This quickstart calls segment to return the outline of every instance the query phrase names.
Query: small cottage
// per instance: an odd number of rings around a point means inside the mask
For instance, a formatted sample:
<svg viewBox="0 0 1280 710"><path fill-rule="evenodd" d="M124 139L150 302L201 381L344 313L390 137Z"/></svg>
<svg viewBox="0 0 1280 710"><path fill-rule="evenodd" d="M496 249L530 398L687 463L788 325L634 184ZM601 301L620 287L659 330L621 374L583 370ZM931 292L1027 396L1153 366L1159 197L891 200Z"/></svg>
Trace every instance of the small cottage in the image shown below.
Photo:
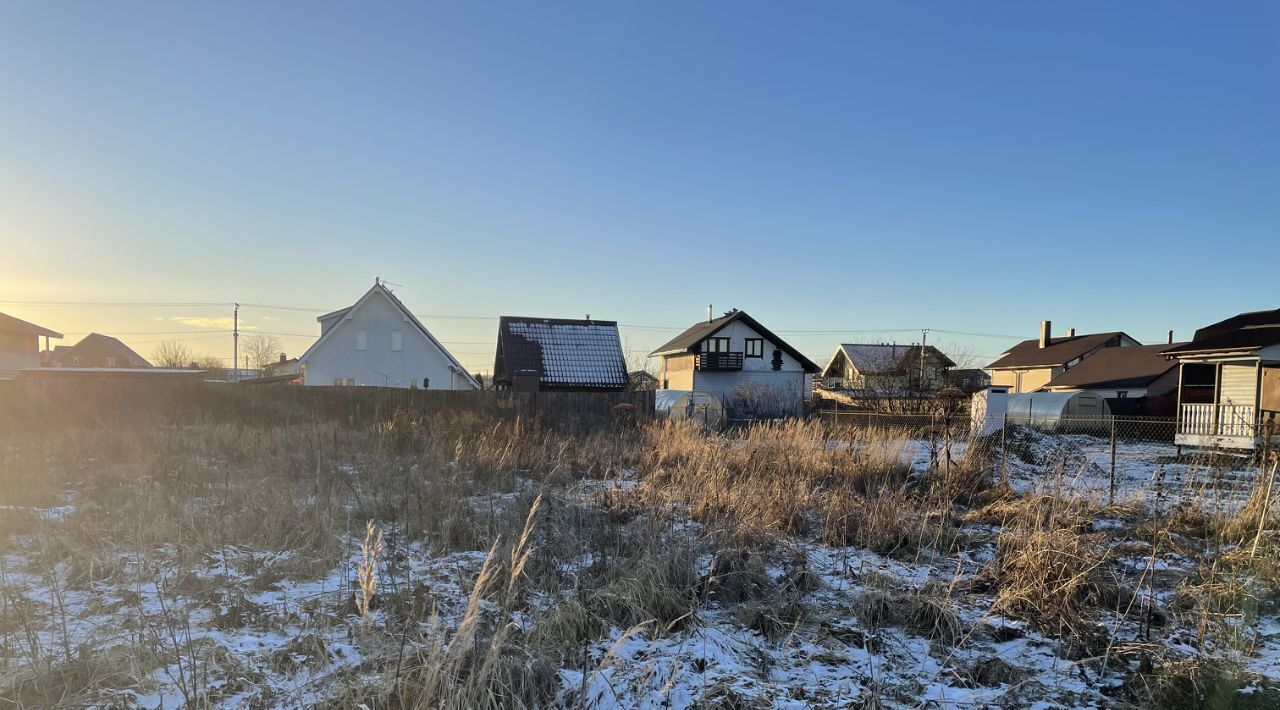
<svg viewBox="0 0 1280 710"><path fill-rule="evenodd" d="M622 350L617 323L613 321L535 318L504 316L500 318L493 376L493 382L496 389L527 391L615 392L626 390L630 383Z"/></svg>
<svg viewBox="0 0 1280 710"><path fill-rule="evenodd" d="M74 345L55 354L52 366L66 368L142 369L154 367L151 363L117 338L97 333L90 333Z"/></svg>
<svg viewBox="0 0 1280 710"><path fill-rule="evenodd" d="M948 370L956 364L934 346L886 344L840 344L821 374L828 388L853 391L870 396L897 396L936 391L946 385Z"/></svg>

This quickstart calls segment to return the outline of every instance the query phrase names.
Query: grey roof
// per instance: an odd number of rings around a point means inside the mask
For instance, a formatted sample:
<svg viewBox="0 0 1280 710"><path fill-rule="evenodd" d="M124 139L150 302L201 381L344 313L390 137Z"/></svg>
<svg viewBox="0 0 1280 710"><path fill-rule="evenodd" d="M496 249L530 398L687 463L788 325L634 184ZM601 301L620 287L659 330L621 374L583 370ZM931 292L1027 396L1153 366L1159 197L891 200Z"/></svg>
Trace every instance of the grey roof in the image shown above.
<svg viewBox="0 0 1280 710"><path fill-rule="evenodd" d="M658 356L690 352L703 341L735 321L742 321L777 347L790 355L801 364L806 373L819 373L822 369L799 351L781 339L743 311L733 309L720 317L706 322L695 324L655 350L651 355Z"/></svg>
<svg viewBox="0 0 1280 710"><path fill-rule="evenodd" d="M524 373L536 374L544 388L611 390L625 389L630 382L623 355L617 323L611 321L535 318L503 316L500 320L494 372L495 381L510 383L515 376Z"/></svg>
<svg viewBox="0 0 1280 710"><path fill-rule="evenodd" d="M985 369L1003 369L1063 365L1104 345L1110 340L1119 336L1129 337L1125 334L1119 331L1068 337L1051 338L1048 346L1044 348L1039 347L1039 340L1035 338L1020 342Z"/></svg>
<svg viewBox="0 0 1280 710"><path fill-rule="evenodd" d="M62 334L32 323L1 313L0 314L0 330L56 338L63 338Z"/></svg>
<svg viewBox="0 0 1280 710"><path fill-rule="evenodd" d="M921 345L870 344L841 344L841 350L858 371L862 375L899 374L906 372L910 367L919 363L921 356ZM941 360L946 367L951 367L956 364L934 346L924 346L926 354Z"/></svg>

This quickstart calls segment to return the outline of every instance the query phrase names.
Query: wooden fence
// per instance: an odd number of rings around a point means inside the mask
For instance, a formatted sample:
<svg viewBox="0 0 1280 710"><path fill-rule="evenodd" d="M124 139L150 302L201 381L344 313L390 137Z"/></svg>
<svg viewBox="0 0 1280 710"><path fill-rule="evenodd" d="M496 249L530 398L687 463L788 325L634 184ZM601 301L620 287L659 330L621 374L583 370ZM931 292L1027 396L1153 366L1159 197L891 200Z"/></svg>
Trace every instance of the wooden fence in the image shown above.
<svg viewBox="0 0 1280 710"><path fill-rule="evenodd" d="M592 393L416 390L369 387L248 386L224 383L63 378L24 378L0 383L0 426L83 426L127 424L153 425L222 422L267 426L332 420L355 425L385 421L397 415L464 416L499 419L536 419L545 426L580 429L648 422L654 417L654 392Z"/></svg>

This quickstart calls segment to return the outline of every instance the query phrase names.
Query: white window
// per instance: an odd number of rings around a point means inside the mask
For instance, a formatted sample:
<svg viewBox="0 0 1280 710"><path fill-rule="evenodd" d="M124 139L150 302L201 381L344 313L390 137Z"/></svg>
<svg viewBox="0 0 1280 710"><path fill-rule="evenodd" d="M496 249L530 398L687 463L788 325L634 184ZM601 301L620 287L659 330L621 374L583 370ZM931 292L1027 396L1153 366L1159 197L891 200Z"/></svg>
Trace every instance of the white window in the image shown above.
<svg viewBox="0 0 1280 710"><path fill-rule="evenodd" d="M368 334L366 330L357 330L356 349L359 351L363 351L367 350L367 346Z"/></svg>
<svg viewBox="0 0 1280 710"><path fill-rule="evenodd" d="M82 365L82 361L81 356L73 356L72 361L72 365L77 367Z"/></svg>
<svg viewBox="0 0 1280 710"><path fill-rule="evenodd" d="M391 350L395 352L399 352L403 350L403 333L399 330L391 331Z"/></svg>
<svg viewBox="0 0 1280 710"><path fill-rule="evenodd" d="M105 356L105 367L112 368L116 367L116 358L113 356Z"/></svg>

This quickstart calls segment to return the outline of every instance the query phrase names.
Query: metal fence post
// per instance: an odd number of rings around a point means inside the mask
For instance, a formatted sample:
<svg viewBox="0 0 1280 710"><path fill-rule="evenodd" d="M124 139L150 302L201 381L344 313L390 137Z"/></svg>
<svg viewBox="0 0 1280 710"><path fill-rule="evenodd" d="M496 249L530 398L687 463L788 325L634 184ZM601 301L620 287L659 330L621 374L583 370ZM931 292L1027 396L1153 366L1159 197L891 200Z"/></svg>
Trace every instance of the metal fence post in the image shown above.
<svg viewBox="0 0 1280 710"><path fill-rule="evenodd" d="M1006 410L1003 416L1001 434L1001 456L1000 479L1000 486L1006 489L1008 485L1007 472L1007 443L1008 415Z"/></svg>
<svg viewBox="0 0 1280 710"><path fill-rule="evenodd" d="M1116 489L1117 442L1117 428L1115 416L1111 418L1111 432L1110 471L1109 505L1113 505Z"/></svg>

